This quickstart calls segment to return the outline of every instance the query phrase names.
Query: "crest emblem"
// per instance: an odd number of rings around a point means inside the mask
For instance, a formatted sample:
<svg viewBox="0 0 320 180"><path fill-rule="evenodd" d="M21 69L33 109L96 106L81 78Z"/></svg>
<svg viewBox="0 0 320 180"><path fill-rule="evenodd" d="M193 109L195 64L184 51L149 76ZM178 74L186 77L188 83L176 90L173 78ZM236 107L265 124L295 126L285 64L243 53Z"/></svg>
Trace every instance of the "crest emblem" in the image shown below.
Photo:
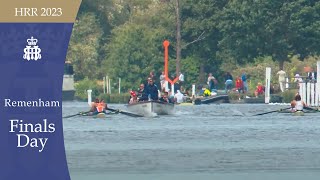
<svg viewBox="0 0 320 180"><path fill-rule="evenodd" d="M30 39L27 39L27 44L25 49L24 47L24 52L23 59L29 60L27 61L33 60L38 61L36 60L41 59L41 50L38 45L37 47L38 40L34 38L33 39L33 35Z"/></svg>

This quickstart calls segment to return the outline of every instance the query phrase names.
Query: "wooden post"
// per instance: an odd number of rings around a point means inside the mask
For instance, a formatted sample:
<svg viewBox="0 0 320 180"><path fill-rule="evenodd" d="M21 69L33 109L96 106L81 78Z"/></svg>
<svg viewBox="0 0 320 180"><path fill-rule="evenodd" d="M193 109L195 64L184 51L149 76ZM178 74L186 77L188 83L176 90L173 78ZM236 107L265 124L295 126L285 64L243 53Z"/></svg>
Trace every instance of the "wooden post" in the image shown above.
<svg viewBox="0 0 320 180"><path fill-rule="evenodd" d="M192 84L192 97L195 97L195 84Z"/></svg>
<svg viewBox="0 0 320 180"><path fill-rule="evenodd" d="M107 78L103 77L103 93L106 94L106 79Z"/></svg>
<svg viewBox="0 0 320 180"><path fill-rule="evenodd" d="M299 93L301 97L302 101L303 99L303 84L304 84L306 83L300 82L299 85Z"/></svg>
<svg viewBox="0 0 320 180"><path fill-rule="evenodd" d="M171 93L174 97L174 84L171 84Z"/></svg>
<svg viewBox="0 0 320 180"><path fill-rule="evenodd" d="M91 106L92 100L92 93L91 95L92 91L90 88L88 91L87 89L88 99L88 105Z"/></svg>
<svg viewBox="0 0 320 180"><path fill-rule="evenodd" d="M311 91L310 92L311 88L311 82L308 82L306 88L307 88L306 91L306 103L309 107L310 103L311 105L310 101Z"/></svg>
<svg viewBox="0 0 320 180"><path fill-rule="evenodd" d="M300 94L303 101L307 103L306 96L307 98L306 84L307 83L301 83L302 94Z"/></svg>
<svg viewBox="0 0 320 180"><path fill-rule="evenodd" d="M316 86L316 95L315 102L315 106L320 106L320 61L317 61L317 72L316 83L317 81Z"/></svg>
<svg viewBox="0 0 320 180"><path fill-rule="evenodd" d="M121 92L121 78L119 78L119 95Z"/></svg>
<svg viewBox="0 0 320 180"><path fill-rule="evenodd" d="M270 87L271 73L271 69L272 68L268 67L266 69L266 77L265 92L265 103L267 103L267 105L270 101Z"/></svg>
<svg viewBox="0 0 320 180"><path fill-rule="evenodd" d="M111 79L110 78L108 83L109 85L109 94L111 94Z"/></svg>
<svg viewBox="0 0 320 180"><path fill-rule="evenodd" d="M107 75L105 79L106 81L106 93L109 94L109 79Z"/></svg>
<svg viewBox="0 0 320 180"><path fill-rule="evenodd" d="M310 87L310 96L309 94L310 98L310 104L311 106L315 106L315 83L313 82L311 83L309 84L311 84Z"/></svg>

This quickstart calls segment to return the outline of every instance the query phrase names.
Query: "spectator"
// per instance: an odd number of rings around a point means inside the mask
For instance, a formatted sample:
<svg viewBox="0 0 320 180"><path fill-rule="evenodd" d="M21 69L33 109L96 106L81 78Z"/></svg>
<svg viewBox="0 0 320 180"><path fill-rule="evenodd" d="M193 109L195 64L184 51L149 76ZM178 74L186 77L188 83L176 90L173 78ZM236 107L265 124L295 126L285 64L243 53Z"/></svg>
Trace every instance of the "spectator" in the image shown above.
<svg viewBox="0 0 320 180"><path fill-rule="evenodd" d="M211 92L214 88L215 90L215 80L216 80L214 76L213 77L212 73L209 73L207 83L209 87L209 89Z"/></svg>
<svg viewBox="0 0 320 180"><path fill-rule="evenodd" d="M264 86L260 83L259 82L256 88L255 93L256 99L259 95L263 95L264 93Z"/></svg>
<svg viewBox="0 0 320 180"><path fill-rule="evenodd" d="M286 79L285 81L286 77L286 72L281 69L279 69L281 70L276 73L279 75L279 80L278 78L279 81L280 89L283 93L285 89Z"/></svg>
<svg viewBox="0 0 320 180"><path fill-rule="evenodd" d="M228 90L231 90L232 89L233 81L233 77L232 76L228 71L225 75L225 90L227 94Z"/></svg>
<svg viewBox="0 0 320 180"><path fill-rule="evenodd" d="M241 92L243 92L243 83L242 79L238 76L236 79L236 88L240 95Z"/></svg>
<svg viewBox="0 0 320 180"><path fill-rule="evenodd" d="M246 72L245 74L244 70L241 76L241 79L243 83L243 93L244 93L248 92L248 88L247 77Z"/></svg>
<svg viewBox="0 0 320 180"><path fill-rule="evenodd" d="M159 80L160 78L161 91L164 92L166 87L165 73L166 72L162 72L162 75L161 73Z"/></svg>
<svg viewBox="0 0 320 180"><path fill-rule="evenodd" d="M179 104L183 102L183 99L184 95L179 91L181 90L177 90L177 92L174 96L175 102Z"/></svg>
<svg viewBox="0 0 320 180"><path fill-rule="evenodd" d="M184 76L180 71L179 73L179 84L180 86L184 84Z"/></svg>

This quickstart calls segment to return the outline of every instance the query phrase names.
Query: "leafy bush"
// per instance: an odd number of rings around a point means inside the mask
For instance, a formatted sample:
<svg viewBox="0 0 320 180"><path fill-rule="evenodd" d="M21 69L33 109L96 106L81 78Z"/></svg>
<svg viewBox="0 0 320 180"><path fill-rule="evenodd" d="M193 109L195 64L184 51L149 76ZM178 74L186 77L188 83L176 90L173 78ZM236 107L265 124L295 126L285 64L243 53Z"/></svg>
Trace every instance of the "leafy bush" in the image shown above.
<svg viewBox="0 0 320 180"><path fill-rule="evenodd" d="M99 98L103 99L106 103L128 103L129 97L130 99L130 94L126 93L122 93L124 94L101 94L100 93Z"/></svg>
<svg viewBox="0 0 320 180"><path fill-rule="evenodd" d="M99 96L99 95L102 91L102 87L99 86L95 80L89 80L88 77L87 77L82 80L75 83L75 88L76 90L75 95L76 99L83 100L87 100L87 90L91 89L92 91L92 99L93 99Z"/></svg>
<svg viewBox="0 0 320 180"><path fill-rule="evenodd" d="M238 66L234 67L227 64L223 65L222 68L225 71L229 71L233 75L234 79L238 76L241 76L242 72L246 72L248 80L249 92L254 92L258 82L265 84L265 75L266 67L271 67L271 83L275 88L276 93L281 91L277 89L279 89L278 77L277 73L279 70L279 62L273 61L271 57L261 57L255 59L254 63L252 63L242 66ZM284 70L289 78L289 82L294 82L294 74L298 73L303 76L306 76L306 72L304 72L304 67L309 66L315 70L316 69L317 57L307 57L304 61L300 61L297 57L293 56L289 62L284 62Z"/></svg>
<svg viewBox="0 0 320 180"><path fill-rule="evenodd" d="M297 92L297 90L287 90L283 92L282 91L281 95L283 98L283 102L288 103L290 103L294 98Z"/></svg>
<svg viewBox="0 0 320 180"><path fill-rule="evenodd" d="M229 99L232 100L238 100L239 98L239 93L235 91L232 91L228 93ZM245 98L245 94L241 93L240 94L240 98L243 99Z"/></svg>

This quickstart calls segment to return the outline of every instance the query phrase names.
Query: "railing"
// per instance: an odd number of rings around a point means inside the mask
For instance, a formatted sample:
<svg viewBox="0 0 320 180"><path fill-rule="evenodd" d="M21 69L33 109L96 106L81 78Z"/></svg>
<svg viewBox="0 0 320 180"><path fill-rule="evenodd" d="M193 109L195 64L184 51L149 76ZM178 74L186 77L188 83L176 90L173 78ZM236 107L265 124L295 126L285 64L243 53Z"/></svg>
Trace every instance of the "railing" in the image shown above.
<svg viewBox="0 0 320 180"><path fill-rule="evenodd" d="M313 82L301 82L303 83L299 83L299 94L300 94L303 101L309 106L319 106L320 96L320 81L319 83Z"/></svg>

